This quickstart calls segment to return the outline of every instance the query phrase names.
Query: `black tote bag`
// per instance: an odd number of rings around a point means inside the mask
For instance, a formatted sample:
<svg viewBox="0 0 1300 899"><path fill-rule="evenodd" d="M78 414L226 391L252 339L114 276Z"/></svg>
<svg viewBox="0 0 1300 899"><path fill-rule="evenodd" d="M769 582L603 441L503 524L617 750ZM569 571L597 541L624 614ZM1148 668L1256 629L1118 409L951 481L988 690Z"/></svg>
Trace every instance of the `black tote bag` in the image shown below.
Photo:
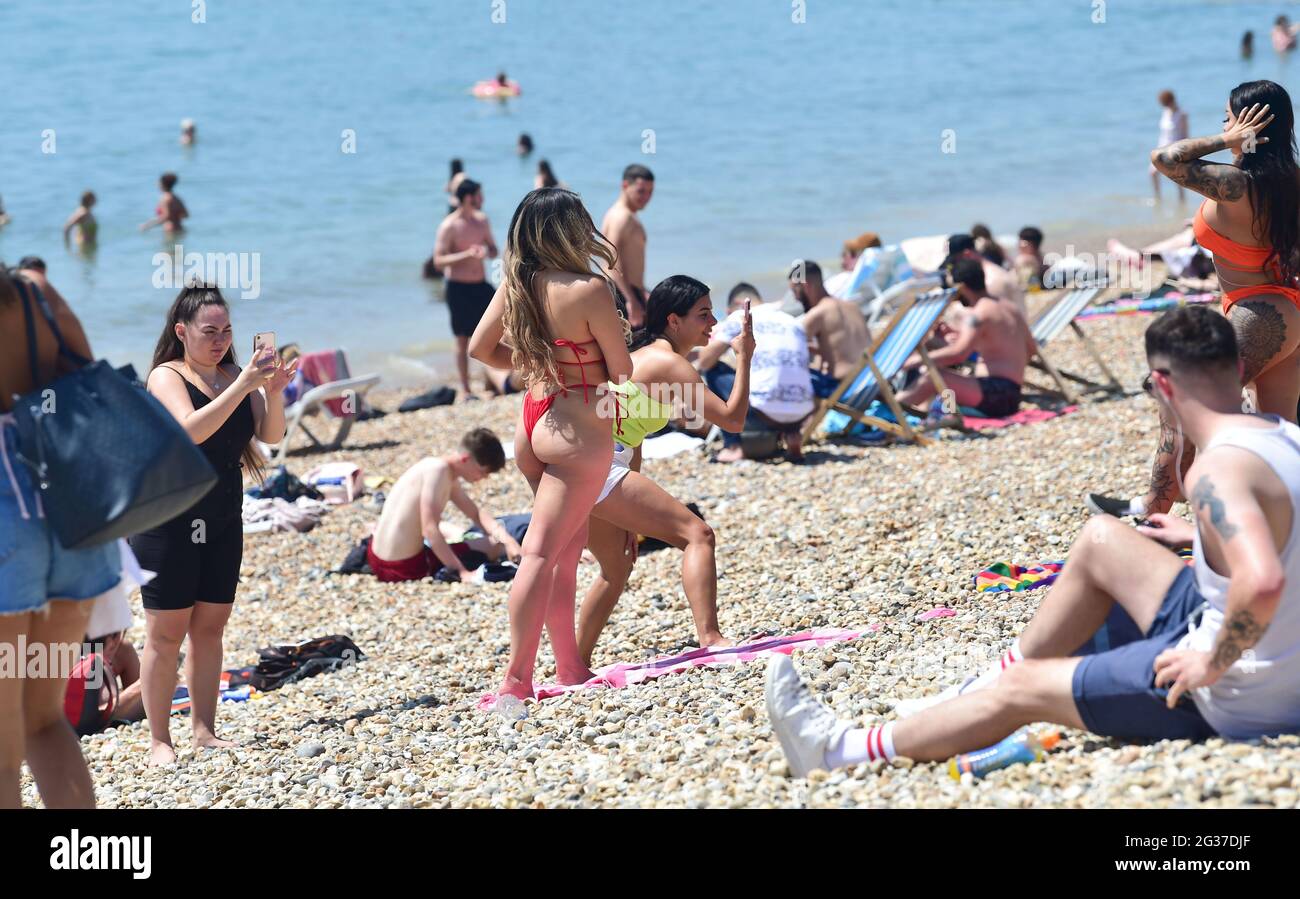
<svg viewBox="0 0 1300 899"><path fill-rule="evenodd" d="M33 304L41 311L57 341L60 354L81 367L14 400L19 459L33 471L46 518L63 548L88 548L144 531L172 519L193 505L216 484L217 475L193 441L167 409L138 384L128 366L129 378L102 360L92 362L67 348L49 304L35 285L17 277L13 280L23 300L32 383L40 385Z"/></svg>

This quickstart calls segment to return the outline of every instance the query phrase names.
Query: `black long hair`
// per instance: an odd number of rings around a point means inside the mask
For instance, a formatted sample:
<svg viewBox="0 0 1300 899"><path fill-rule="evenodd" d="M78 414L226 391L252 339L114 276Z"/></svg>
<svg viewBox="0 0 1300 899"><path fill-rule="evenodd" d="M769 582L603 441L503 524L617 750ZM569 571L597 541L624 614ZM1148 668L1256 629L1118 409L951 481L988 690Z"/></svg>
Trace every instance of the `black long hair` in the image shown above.
<svg viewBox="0 0 1300 899"><path fill-rule="evenodd" d="M229 307L217 286L193 282L182 289L168 311L164 327L154 351L151 366L151 371L164 363L184 359L185 347L176 333L176 323L190 325L203 307L216 305L229 312ZM260 481L264 474L263 458L251 441L240 454L245 468L255 480ZM232 341L231 345L218 364L238 366Z"/></svg>
<svg viewBox="0 0 1300 899"><path fill-rule="evenodd" d="M543 187L554 187L558 186L558 180L555 176L548 161L544 159L539 161L538 170L543 179Z"/></svg>
<svg viewBox="0 0 1300 899"><path fill-rule="evenodd" d="M650 344L663 335L667 328L669 315L675 314L684 318L701 298L709 294L708 286L696 279L685 275L672 275L658 283L651 292L647 300L644 325L633 333L630 345L632 351Z"/></svg>
<svg viewBox="0 0 1300 899"><path fill-rule="evenodd" d="M1266 80L1241 83L1230 93L1229 106L1238 116L1255 104L1268 105L1274 118L1257 136L1268 136L1268 142L1258 142L1252 152L1242 154L1240 167L1247 177L1249 196L1254 212L1264 226L1271 252L1267 262L1276 262L1284 284L1290 284L1300 271L1297 255L1300 250L1300 168L1296 161L1297 149L1292 104L1288 93L1280 84Z"/></svg>

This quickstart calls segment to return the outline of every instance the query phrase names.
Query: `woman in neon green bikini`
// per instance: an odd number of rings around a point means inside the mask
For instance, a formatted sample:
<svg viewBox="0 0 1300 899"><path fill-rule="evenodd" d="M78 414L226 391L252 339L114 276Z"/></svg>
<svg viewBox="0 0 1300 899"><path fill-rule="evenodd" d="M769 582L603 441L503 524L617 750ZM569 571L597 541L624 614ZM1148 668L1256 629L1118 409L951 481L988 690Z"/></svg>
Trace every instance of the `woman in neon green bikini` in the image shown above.
<svg viewBox="0 0 1300 899"><path fill-rule="evenodd" d="M589 521L588 547L602 569L586 595L579 614L578 647L589 665L594 647L623 590L635 562L635 534L657 538L684 551L681 576L701 646L731 646L717 622L717 578L713 530L675 498L639 472L643 438L665 426L673 414L673 393L688 403L686 415L698 415L726 430L741 431L748 409L750 365L755 345L751 322L747 314L744 329L733 343L737 361L736 382L726 403L705 386L700 374L685 357L692 349L706 344L716 323L707 285L685 275L674 275L657 284L647 301L645 326L634 334L632 345L633 376L628 383L609 386L611 405L617 404L618 415L613 414L615 447L609 475Z"/></svg>

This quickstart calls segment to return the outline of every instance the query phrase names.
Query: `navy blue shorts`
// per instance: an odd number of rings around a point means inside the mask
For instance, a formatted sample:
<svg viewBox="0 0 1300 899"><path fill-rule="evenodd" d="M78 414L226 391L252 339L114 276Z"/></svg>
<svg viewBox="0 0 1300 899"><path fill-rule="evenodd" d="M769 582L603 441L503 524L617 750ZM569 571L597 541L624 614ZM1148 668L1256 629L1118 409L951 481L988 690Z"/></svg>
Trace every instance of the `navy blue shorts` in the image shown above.
<svg viewBox="0 0 1300 899"><path fill-rule="evenodd" d="M1129 635L1108 624L1110 649L1082 657L1074 672L1072 690L1077 709L1087 729L1096 734L1136 742L1151 742L1166 739L1202 740L1217 735L1202 716L1189 695L1185 694L1174 709L1167 708L1168 689L1155 687L1154 661L1163 651L1174 647L1187 632L1189 620L1202 606L1204 601L1197 589L1193 571L1189 566L1180 572L1169 589L1149 630L1138 638L1120 642Z"/></svg>
<svg viewBox="0 0 1300 899"><path fill-rule="evenodd" d="M813 389L814 395L819 398L828 398L834 393L835 389L839 386L840 380L831 375L815 370L810 370L811 381Z"/></svg>

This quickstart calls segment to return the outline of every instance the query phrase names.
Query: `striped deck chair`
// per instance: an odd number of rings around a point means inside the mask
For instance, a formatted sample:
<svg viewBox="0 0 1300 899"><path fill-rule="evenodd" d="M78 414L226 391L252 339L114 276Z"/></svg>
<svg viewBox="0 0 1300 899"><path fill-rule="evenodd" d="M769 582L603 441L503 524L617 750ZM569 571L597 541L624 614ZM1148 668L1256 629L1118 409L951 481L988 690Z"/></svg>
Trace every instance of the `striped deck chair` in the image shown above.
<svg viewBox="0 0 1300 899"><path fill-rule="evenodd" d="M1058 387L1057 392L1068 402L1076 402L1075 392L1066 381L1071 381L1084 387L1086 392L1100 391L1105 392L1122 391L1122 386L1108 367L1084 331L1075 320L1076 316L1099 297L1105 288L1101 286L1086 286L1069 291L1041 313L1031 327L1031 332L1037 348L1036 357L1030 363L1036 368L1050 375ZM1099 383L1078 375L1058 369L1043 351L1067 326L1073 330L1105 377L1106 383Z"/></svg>
<svg viewBox="0 0 1300 899"><path fill-rule="evenodd" d="M821 403L804 427L804 439L811 438L819 424L830 414L835 413L921 445L927 445L932 441L911 427L889 383L913 352L919 352L938 394L943 395L947 388L937 367L932 364L923 344L957 291L948 289L910 297L895 315L886 329L877 336L854 371L843 379L831 396ZM865 414L865 409L878 398L884 399L898 421L892 422ZM832 414L832 422L840 416Z"/></svg>

